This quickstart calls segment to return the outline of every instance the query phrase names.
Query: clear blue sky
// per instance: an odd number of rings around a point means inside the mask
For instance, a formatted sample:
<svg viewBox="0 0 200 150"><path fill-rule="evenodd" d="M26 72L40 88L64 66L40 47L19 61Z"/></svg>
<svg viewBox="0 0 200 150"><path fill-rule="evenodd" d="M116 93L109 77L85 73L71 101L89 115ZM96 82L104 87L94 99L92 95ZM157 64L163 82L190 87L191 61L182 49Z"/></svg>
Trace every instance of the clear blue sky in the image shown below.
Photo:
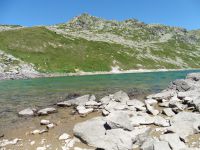
<svg viewBox="0 0 200 150"><path fill-rule="evenodd" d="M26 26L41 25L48 25L65 22L82 13L85 12L95 16L101 17L106 19L123 20L130 18L135 18L144 22L149 23L157 23L175 26L183 27L189 29L200 29L200 0L0 0L0 24L17 24Z"/></svg>

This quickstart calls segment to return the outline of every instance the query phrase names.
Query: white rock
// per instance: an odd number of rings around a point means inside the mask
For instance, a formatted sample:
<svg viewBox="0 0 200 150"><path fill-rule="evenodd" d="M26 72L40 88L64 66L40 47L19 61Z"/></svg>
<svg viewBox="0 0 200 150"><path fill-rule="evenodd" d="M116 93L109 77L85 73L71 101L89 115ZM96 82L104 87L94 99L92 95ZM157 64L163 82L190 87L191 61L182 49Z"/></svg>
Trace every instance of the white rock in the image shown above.
<svg viewBox="0 0 200 150"><path fill-rule="evenodd" d="M169 120L167 120L160 116L155 116L154 119L154 124L158 126L167 127L171 126L170 125Z"/></svg>
<svg viewBox="0 0 200 150"><path fill-rule="evenodd" d="M77 110L80 115L85 115L90 113L93 112L94 109L92 108L87 108L87 110L84 106L80 105L82 106L77 106L76 108Z"/></svg>
<svg viewBox="0 0 200 150"><path fill-rule="evenodd" d="M50 121L48 120L44 120L44 119L40 121L41 126L42 125L46 125L50 124Z"/></svg>
<svg viewBox="0 0 200 150"><path fill-rule="evenodd" d="M37 129L33 131L32 130L31 134L39 134L40 132L41 131Z"/></svg>
<svg viewBox="0 0 200 150"><path fill-rule="evenodd" d="M0 143L0 148L3 147L10 145L14 145L18 143L20 140L21 142L21 139L15 138L15 139L8 141L10 140L5 139L1 140Z"/></svg>
<svg viewBox="0 0 200 150"><path fill-rule="evenodd" d="M107 105L111 100L112 99L108 96L106 96L101 99L100 100L100 101L103 105Z"/></svg>
<svg viewBox="0 0 200 150"><path fill-rule="evenodd" d="M104 116L110 115L109 114L110 112L104 109L103 108L102 113Z"/></svg>
<svg viewBox="0 0 200 150"><path fill-rule="evenodd" d="M64 107L68 107L72 105L69 101L62 101L64 102L59 102L58 101L57 106Z"/></svg>
<svg viewBox="0 0 200 150"><path fill-rule="evenodd" d="M132 126L130 121L129 116L128 114L122 111L115 111L111 112L106 118L106 121L109 126L113 129L118 128L122 128L126 130L133 130L133 126Z"/></svg>
<svg viewBox="0 0 200 150"><path fill-rule="evenodd" d="M153 108L153 107L146 103L146 107L149 113L150 113L155 116L159 114L159 111Z"/></svg>
<svg viewBox="0 0 200 150"><path fill-rule="evenodd" d="M24 117L30 116L34 116L36 110L31 108L26 108L28 109L25 109L21 111L18 113L20 117L21 116L26 116Z"/></svg>
<svg viewBox="0 0 200 150"><path fill-rule="evenodd" d="M40 115L46 115L57 112L57 110L55 108L51 107L43 109L42 109L37 112L39 116Z"/></svg>
<svg viewBox="0 0 200 150"><path fill-rule="evenodd" d="M35 143L35 141L31 141L30 145L34 145Z"/></svg>
<svg viewBox="0 0 200 150"><path fill-rule="evenodd" d="M54 128L56 126L52 123L48 124L46 127L49 129Z"/></svg>
<svg viewBox="0 0 200 150"><path fill-rule="evenodd" d="M148 115L144 115L140 116L134 116L130 118L131 122L131 125L136 126L143 125L147 125L155 123L154 122L154 118Z"/></svg>
<svg viewBox="0 0 200 150"><path fill-rule="evenodd" d="M164 110L163 108L163 113L168 116L171 117L175 115L175 114L172 110L171 108L165 108Z"/></svg>
<svg viewBox="0 0 200 150"><path fill-rule="evenodd" d="M129 98L128 94L122 91L119 91L113 94L113 99L114 97L115 101L123 103L126 103L129 99Z"/></svg>
<svg viewBox="0 0 200 150"><path fill-rule="evenodd" d="M162 141L165 141L169 143L170 147L174 150L180 150L186 148L186 145L181 141L179 136L176 134L163 134L165 135L161 135L160 138Z"/></svg>
<svg viewBox="0 0 200 150"><path fill-rule="evenodd" d="M77 105L75 106L79 105L83 105L88 101L90 100L90 95L84 95L79 97L78 97L74 99L69 100L68 103L72 105Z"/></svg>
<svg viewBox="0 0 200 150"><path fill-rule="evenodd" d="M146 99L145 102L146 103L150 104L148 105L153 105L158 103L157 100L153 99Z"/></svg>
<svg viewBox="0 0 200 150"><path fill-rule="evenodd" d="M89 100L91 101L87 101L85 104L85 106L88 106L92 107L96 106L100 106L102 104L99 102L93 101Z"/></svg>
<svg viewBox="0 0 200 150"><path fill-rule="evenodd" d="M158 142L154 142L153 146L154 148L154 150L171 150L170 146L169 146L168 142L164 141L160 141Z"/></svg>
<svg viewBox="0 0 200 150"><path fill-rule="evenodd" d="M66 140L70 138L70 135L66 133L62 133L64 134L60 135L59 140Z"/></svg>

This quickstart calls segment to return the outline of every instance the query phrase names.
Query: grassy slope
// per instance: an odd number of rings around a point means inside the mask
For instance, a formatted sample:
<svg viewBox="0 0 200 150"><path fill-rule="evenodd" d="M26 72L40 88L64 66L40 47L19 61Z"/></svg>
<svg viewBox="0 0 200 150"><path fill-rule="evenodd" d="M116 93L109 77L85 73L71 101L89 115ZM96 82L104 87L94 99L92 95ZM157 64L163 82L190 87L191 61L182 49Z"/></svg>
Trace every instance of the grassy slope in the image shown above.
<svg viewBox="0 0 200 150"><path fill-rule="evenodd" d="M141 64L145 69L170 68L177 68L179 67L170 63L156 62L148 58L140 60L136 57L138 53L145 53L145 49L139 52L133 49L125 47L121 45L102 42L89 41L80 38L76 39L66 38L51 31L43 27L35 27L33 28L27 28L16 30L0 32L0 49L5 51L27 62L35 64L39 71L44 72L75 72L75 69L86 71L110 71L110 70L114 60L117 61L117 65L124 69L138 69L137 64ZM155 56L166 57L174 52L174 47L168 44L169 43L164 43L166 47L163 51L155 52ZM191 62L184 54L184 59L188 61L190 67L197 67L196 62L200 60L198 57L194 63L193 59ZM162 50L163 45L160 45ZM132 53L132 56L128 55ZM186 47L186 51L188 50Z"/></svg>

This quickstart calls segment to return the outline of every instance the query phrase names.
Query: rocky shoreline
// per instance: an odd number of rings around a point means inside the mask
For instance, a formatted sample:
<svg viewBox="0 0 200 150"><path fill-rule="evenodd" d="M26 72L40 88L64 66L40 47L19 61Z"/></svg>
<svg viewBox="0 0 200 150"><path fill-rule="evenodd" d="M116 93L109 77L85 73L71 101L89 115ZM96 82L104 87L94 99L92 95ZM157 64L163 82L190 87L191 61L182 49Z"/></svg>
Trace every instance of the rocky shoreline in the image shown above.
<svg viewBox="0 0 200 150"><path fill-rule="evenodd" d="M42 78L50 78L57 77L74 76L81 76L98 75L102 75L119 74L123 74L136 73L140 73L157 72L165 72L182 71L190 71L199 70L199 68L183 69L144 69L132 70L116 71L112 72L114 71L103 72L99 71L95 72L86 72L68 73L40 73L34 70L30 70L29 68L25 68L25 71L17 72L6 72L0 73L0 80L10 80L25 79Z"/></svg>
<svg viewBox="0 0 200 150"><path fill-rule="evenodd" d="M158 93L147 96L144 100L133 99L128 96L128 94L122 91L117 92L98 99L93 95L85 95L61 102L58 102L55 107L50 107L38 110L35 108L27 108L19 112L18 115L25 118L32 117L37 120L36 123L38 128L26 128L25 133L19 133L26 136L22 138L16 137L8 137L5 133L0 133L0 149L26 149L25 146L29 145L28 149L45 150L51 149L74 150L104 149L105 150L188 150L200 150L200 73L192 73L187 75L186 79L179 79L172 82L168 88ZM51 118L54 114L58 114L63 117L57 117ZM70 119L75 117L79 119L71 120ZM62 133L58 133L57 130L62 130ZM30 140L31 138L35 138L35 140ZM38 139L40 144L36 143ZM61 141L60 143L54 142L56 141ZM49 143L43 142L48 140Z"/></svg>

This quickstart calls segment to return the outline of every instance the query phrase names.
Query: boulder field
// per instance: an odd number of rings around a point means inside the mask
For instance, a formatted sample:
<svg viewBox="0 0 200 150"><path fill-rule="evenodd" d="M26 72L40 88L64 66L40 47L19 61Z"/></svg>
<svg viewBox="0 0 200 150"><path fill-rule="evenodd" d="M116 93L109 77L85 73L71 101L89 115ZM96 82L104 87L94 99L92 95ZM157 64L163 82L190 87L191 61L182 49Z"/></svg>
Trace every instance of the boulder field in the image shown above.
<svg viewBox="0 0 200 150"><path fill-rule="evenodd" d="M71 149L82 150L85 148L75 148L72 143L78 141L83 143L91 147L91 149L116 150L193 150L200 150L200 73L193 73L186 76L186 79L179 79L172 82L170 84L166 89L158 93L147 96L145 100L131 99L126 92L120 91L117 92L98 99L93 95L86 95L69 100L68 101L58 102L56 108L52 107L39 110L32 108L28 108L19 112L19 116L23 116L25 117L29 116L50 115L58 112L59 107L74 107L74 113L76 113L83 117L95 111L101 112L103 114L75 124L73 130L73 136L65 133L58 138L61 140L66 140L68 143L66 150ZM54 127L60 128L47 120L41 120L40 125L47 125L47 130L34 132L33 134L41 134L50 130ZM0 141L0 147L3 147L7 144L2 141L9 142L4 140ZM196 140L191 142L191 137L196 137ZM69 145L69 139L74 141Z"/></svg>

